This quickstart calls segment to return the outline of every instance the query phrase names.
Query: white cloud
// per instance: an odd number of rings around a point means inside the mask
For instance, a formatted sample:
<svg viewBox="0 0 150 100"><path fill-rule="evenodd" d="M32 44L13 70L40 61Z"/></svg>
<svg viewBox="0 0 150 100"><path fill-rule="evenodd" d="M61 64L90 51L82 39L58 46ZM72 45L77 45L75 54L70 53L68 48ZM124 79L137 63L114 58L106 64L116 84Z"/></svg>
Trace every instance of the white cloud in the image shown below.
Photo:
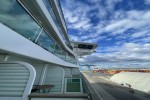
<svg viewBox="0 0 150 100"><path fill-rule="evenodd" d="M72 17L68 16L68 21L71 23L76 23L79 19L77 16L73 17L72 15Z"/></svg>
<svg viewBox="0 0 150 100"><path fill-rule="evenodd" d="M88 31L89 30L90 30L93 25L94 24L87 24L82 26L83 29Z"/></svg>
<svg viewBox="0 0 150 100"><path fill-rule="evenodd" d="M86 40L90 38L90 37L86 35L87 36L81 36L80 39L82 40Z"/></svg>
<svg viewBox="0 0 150 100"><path fill-rule="evenodd" d="M79 40L78 36L73 35L69 35L71 41L79 41Z"/></svg>
<svg viewBox="0 0 150 100"><path fill-rule="evenodd" d="M147 4L150 4L150 0L145 0L146 5Z"/></svg>
<svg viewBox="0 0 150 100"><path fill-rule="evenodd" d="M79 1L69 0L71 1L67 0L66 1L65 6L63 6L64 12L66 14L64 14L68 24L69 24L68 28L74 29L82 31L88 31L93 24L91 23L89 17L88 18L87 14L90 10L91 8L86 4L84 4ZM72 4L74 4L74 7L72 7Z"/></svg>
<svg viewBox="0 0 150 100"><path fill-rule="evenodd" d="M122 19L126 17L126 13L123 12L125 11L119 10L117 11L115 11L113 16L111 16L111 19L116 20Z"/></svg>
<svg viewBox="0 0 150 100"><path fill-rule="evenodd" d="M123 1L121 0L107 0L105 1L107 6L106 5L107 9L108 10L113 10L116 3Z"/></svg>
<svg viewBox="0 0 150 100"><path fill-rule="evenodd" d="M109 33L113 35L124 34L124 32L131 28L136 30L135 33L138 33L143 30L138 31L139 29L145 27L147 24L148 26L150 22L149 17L150 19L150 11L146 10L135 10L125 11L121 10L113 11L114 6L115 8L116 3L123 1L121 0L110 0L104 1L105 5L101 4L101 0L87 1L93 4L90 6L87 4L80 1L72 0L65 0L65 6L63 6L63 8L65 12L65 14L64 14L67 20L69 26L67 27L81 31L83 32L81 33L86 33L86 31L94 31L96 34L94 38L98 36L101 36L102 33ZM101 21L97 22L97 25L94 25L94 24L90 18L89 16L97 16L100 20ZM109 11L113 12L113 15L111 15L111 19L107 20L104 20L104 19L108 13L108 11L111 12ZM94 11L92 10L98 10L97 14L95 11ZM131 36L132 38L137 36L133 35L133 37ZM88 36L90 37L93 32ZM93 12L89 14L90 11L92 11ZM74 4L73 6L71 5Z"/></svg>
<svg viewBox="0 0 150 100"><path fill-rule="evenodd" d="M82 62L98 63L102 62L113 63L125 62L138 63L147 63L150 59L150 51L149 47L150 39L150 11L148 10L138 10L134 9L130 10L124 10L120 9L116 10L114 8L117 3L123 1L121 0L103 0L103 5L101 2L102 0L86 0L89 2L87 3L92 3L92 6L85 3L84 5L82 1L74 0L65 0L68 2L72 2L65 5L64 8L65 14L69 28L77 30L80 32L80 35L71 35L72 40L75 40L87 42L94 42L98 43L99 41L103 40L107 41L107 43L112 42L109 47L102 46L102 48L98 48L97 50L99 53L94 54L90 56L88 56L82 59ZM149 4L150 0L145 0L146 3ZM105 44L104 41L100 42ZM126 43L127 41L132 43Z"/></svg>
<svg viewBox="0 0 150 100"><path fill-rule="evenodd" d="M148 32L148 30L144 30L139 32L134 33L131 35L133 38L137 38L146 36L146 35Z"/></svg>
<svg viewBox="0 0 150 100"><path fill-rule="evenodd" d="M145 35L147 30L147 33L150 32L149 29L150 28L146 26L148 26L150 22L149 17L150 19L150 11L129 11L125 14L124 18L120 19L116 19L112 21L109 22L111 23L108 23L106 27L103 28L105 28L105 32L108 32L112 34L112 35L125 34L123 33L129 29L133 29L136 30L134 34L133 32L132 38L136 38L141 36L143 35L144 37L144 33ZM144 26L145 27L147 27L147 29L145 30ZM142 15L144 16L141 16Z"/></svg>
<svg viewBox="0 0 150 100"><path fill-rule="evenodd" d="M73 24L72 23L72 28L76 29L80 29L84 27L87 28L85 26L89 27L87 25L91 26L90 25L88 20L84 20Z"/></svg>
<svg viewBox="0 0 150 100"><path fill-rule="evenodd" d="M104 54L106 53L98 53L91 55L87 56L84 58L84 62L88 62L94 64L99 64L103 62L113 63L117 63L121 62L125 63L126 62L130 63L139 62L137 63L149 62L150 60L150 44L146 44L142 45L143 44L128 43L126 43L121 46L123 47L115 46L117 47L112 47L108 48L107 46L106 51L108 53Z"/></svg>
<svg viewBox="0 0 150 100"><path fill-rule="evenodd" d="M131 10L126 12L125 11L126 18L133 20L139 20L144 16L139 16L145 14L146 12L145 11Z"/></svg>
<svg viewBox="0 0 150 100"><path fill-rule="evenodd" d="M146 11L148 12L144 13L144 15L142 15L142 19L144 19L148 21L149 21L150 17L150 11Z"/></svg>
<svg viewBox="0 0 150 100"><path fill-rule="evenodd" d="M98 9L98 13L95 15L100 19L102 19L106 17L108 12L107 11L107 10L104 6L100 5L102 6L98 5L100 6L96 9Z"/></svg>
<svg viewBox="0 0 150 100"><path fill-rule="evenodd" d="M98 3L102 1L100 0L87 0L87 2L92 3Z"/></svg>
<svg viewBox="0 0 150 100"><path fill-rule="evenodd" d="M146 42L150 42L150 36L148 37L142 38L141 41L144 42L142 41Z"/></svg>
<svg viewBox="0 0 150 100"><path fill-rule="evenodd" d="M121 30L119 29L124 30L125 30L129 27L125 25L127 25L133 22L131 21L133 20L126 19L122 19L124 20L118 20L111 23L107 26L105 28L106 33L107 32L111 32Z"/></svg>

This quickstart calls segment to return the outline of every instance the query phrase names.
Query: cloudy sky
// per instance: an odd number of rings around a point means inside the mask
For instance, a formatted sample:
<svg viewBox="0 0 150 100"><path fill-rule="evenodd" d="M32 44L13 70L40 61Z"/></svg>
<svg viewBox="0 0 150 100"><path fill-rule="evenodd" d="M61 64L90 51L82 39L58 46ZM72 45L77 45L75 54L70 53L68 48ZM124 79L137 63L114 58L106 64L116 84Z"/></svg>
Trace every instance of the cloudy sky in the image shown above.
<svg viewBox="0 0 150 100"><path fill-rule="evenodd" d="M70 37L71 41L79 41L97 43L98 45L97 52L79 59L81 63L94 64L106 67L150 67L150 0L60 0L62 5L63 11L68 28L68 33Z"/></svg>

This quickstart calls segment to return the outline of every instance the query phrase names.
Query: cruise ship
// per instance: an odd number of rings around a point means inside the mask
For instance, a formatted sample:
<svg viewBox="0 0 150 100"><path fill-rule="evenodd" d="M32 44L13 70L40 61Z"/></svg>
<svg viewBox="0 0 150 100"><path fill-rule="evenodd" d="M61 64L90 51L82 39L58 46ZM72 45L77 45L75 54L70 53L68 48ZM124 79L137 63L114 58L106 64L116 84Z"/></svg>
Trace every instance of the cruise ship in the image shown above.
<svg viewBox="0 0 150 100"><path fill-rule="evenodd" d="M78 57L90 54L96 50L97 44L80 42L71 42L68 37L67 28L62 11L61 5L59 0L0 0L0 100L91 100L88 89L83 77L80 72L79 68Z"/></svg>

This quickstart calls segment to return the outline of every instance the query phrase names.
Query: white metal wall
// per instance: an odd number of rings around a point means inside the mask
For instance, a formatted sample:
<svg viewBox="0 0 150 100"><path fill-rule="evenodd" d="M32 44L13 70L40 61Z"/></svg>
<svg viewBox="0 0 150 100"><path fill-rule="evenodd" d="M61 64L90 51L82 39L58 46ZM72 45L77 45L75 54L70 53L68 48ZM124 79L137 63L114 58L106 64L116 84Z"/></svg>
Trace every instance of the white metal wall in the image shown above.
<svg viewBox="0 0 150 100"><path fill-rule="evenodd" d="M71 68L72 70L72 75L79 75L80 73L79 68Z"/></svg>
<svg viewBox="0 0 150 100"><path fill-rule="evenodd" d="M8 99L15 100L26 100L28 99L28 95L30 94L32 87L33 84L35 79L36 73L34 69L30 64L23 62L16 62L10 63L6 62L8 63L0 63L0 100L10 100Z"/></svg>
<svg viewBox="0 0 150 100"><path fill-rule="evenodd" d="M27 83L29 76L29 71L26 67L18 65L19 64L0 64L0 96L22 96L24 91L24 89Z"/></svg>
<svg viewBox="0 0 150 100"><path fill-rule="evenodd" d="M63 68L65 71L65 76L70 76L71 74L71 68Z"/></svg>

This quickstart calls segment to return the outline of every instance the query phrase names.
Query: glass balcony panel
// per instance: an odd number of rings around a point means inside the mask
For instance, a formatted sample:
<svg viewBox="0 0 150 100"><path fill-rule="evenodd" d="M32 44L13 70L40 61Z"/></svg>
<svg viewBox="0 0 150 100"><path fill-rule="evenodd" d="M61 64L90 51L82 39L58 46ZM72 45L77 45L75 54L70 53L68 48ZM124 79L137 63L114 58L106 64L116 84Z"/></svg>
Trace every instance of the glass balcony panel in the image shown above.
<svg viewBox="0 0 150 100"><path fill-rule="evenodd" d="M63 32L61 28L58 20L56 16L50 3L48 0L43 0L44 3L52 18L57 28L63 39L67 46L71 49L70 46L71 46L69 40L66 39Z"/></svg>
<svg viewBox="0 0 150 100"><path fill-rule="evenodd" d="M18 3L16 0L2 0L0 4L0 21L4 23L6 25L16 31L16 32L20 34L26 38L31 40L34 41L37 37L41 29L41 28L32 18Z"/></svg>
<svg viewBox="0 0 150 100"><path fill-rule="evenodd" d="M53 53L54 49L55 42L54 44L54 42L43 30L37 41L38 46L39 45L45 49Z"/></svg>
<svg viewBox="0 0 150 100"><path fill-rule="evenodd" d="M48 0L43 0L44 3L46 7L52 18L55 24L58 25L58 22L54 13L52 7L49 2Z"/></svg>
<svg viewBox="0 0 150 100"><path fill-rule="evenodd" d="M62 12L60 4L58 0L55 0L58 6L58 10L62 20L65 25L65 29L67 29L66 26L65 21L63 17L63 12Z"/></svg>
<svg viewBox="0 0 150 100"><path fill-rule="evenodd" d="M66 56L65 52L62 52L62 59L66 61Z"/></svg>
<svg viewBox="0 0 150 100"><path fill-rule="evenodd" d="M58 54L59 54L60 49L58 45L55 45L55 53Z"/></svg>

